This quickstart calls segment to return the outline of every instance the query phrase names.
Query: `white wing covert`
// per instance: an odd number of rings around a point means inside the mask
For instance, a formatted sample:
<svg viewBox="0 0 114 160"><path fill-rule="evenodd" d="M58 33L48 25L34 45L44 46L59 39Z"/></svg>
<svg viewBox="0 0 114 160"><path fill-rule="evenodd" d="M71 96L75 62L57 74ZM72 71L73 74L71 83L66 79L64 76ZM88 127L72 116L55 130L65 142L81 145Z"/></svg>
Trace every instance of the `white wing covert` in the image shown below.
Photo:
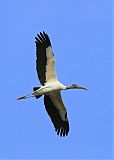
<svg viewBox="0 0 114 160"><path fill-rule="evenodd" d="M55 62L54 55L52 49L51 43L48 35L43 31L43 33L38 34L36 38L35 36L36 42L35 40L36 44L36 68L38 76L39 79L41 84L43 85L48 82L51 81L53 81L57 79L55 68Z"/></svg>
<svg viewBox="0 0 114 160"><path fill-rule="evenodd" d="M46 110L48 113L55 128L55 132L56 131L58 135L63 136L63 137L68 135L69 129L69 124L67 116L67 112L62 100L60 93L61 92L56 92L50 95L45 95L44 98L44 102Z"/></svg>

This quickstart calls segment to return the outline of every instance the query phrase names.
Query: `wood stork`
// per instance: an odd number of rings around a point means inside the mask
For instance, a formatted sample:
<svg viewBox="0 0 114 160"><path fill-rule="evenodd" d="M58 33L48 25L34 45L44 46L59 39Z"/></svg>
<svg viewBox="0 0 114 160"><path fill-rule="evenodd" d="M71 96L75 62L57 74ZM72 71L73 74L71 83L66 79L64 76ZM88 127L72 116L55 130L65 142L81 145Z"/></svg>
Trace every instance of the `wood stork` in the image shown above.
<svg viewBox="0 0 114 160"><path fill-rule="evenodd" d="M82 89L86 90L86 88L80 86L75 84L69 85L71 86L66 86L59 82L57 78L55 67L55 62L54 55L52 49L51 43L48 35L43 30L42 34L41 31L39 35L38 33L36 38L35 36L36 42L35 40L36 46L36 68L39 80L41 84L41 87L34 87L32 93L25 96L19 97L18 100L25 99L31 97L36 97L37 99L43 95L44 95L44 102L45 108L48 114L49 115L57 133L57 135L63 136L63 137L68 135L69 129L69 124L67 116L67 112L61 97L60 91L62 90L73 89Z"/></svg>

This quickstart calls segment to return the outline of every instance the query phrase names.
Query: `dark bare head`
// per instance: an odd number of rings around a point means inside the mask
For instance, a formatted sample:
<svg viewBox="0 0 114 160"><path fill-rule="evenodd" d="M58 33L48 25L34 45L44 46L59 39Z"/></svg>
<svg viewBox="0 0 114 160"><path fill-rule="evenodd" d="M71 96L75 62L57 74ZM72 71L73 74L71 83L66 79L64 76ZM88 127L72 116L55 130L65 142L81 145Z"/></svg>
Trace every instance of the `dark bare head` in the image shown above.
<svg viewBox="0 0 114 160"><path fill-rule="evenodd" d="M75 84L73 84L71 85L66 87L66 89L81 89L88 90L86 88Z"/></svg>

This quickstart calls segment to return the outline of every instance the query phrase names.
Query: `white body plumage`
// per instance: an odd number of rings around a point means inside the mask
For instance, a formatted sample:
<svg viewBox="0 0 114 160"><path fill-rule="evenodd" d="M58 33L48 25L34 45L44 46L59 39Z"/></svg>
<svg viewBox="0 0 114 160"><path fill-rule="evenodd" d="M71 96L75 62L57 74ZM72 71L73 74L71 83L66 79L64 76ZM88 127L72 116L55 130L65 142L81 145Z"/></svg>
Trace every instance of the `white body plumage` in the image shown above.
<svg viewBox="0 0 114 160"><path fill-rule="evenodd" d="M50 93L48 94L50 94L56 91L65 90L66 88L66 86L65 86L61 83L59 81L55 81L53 82L49 83L51 82L49 82L45 84L45 85L40 87L39 89L32 93L33 95L37 96L38 95L42 95Z"/></svg>

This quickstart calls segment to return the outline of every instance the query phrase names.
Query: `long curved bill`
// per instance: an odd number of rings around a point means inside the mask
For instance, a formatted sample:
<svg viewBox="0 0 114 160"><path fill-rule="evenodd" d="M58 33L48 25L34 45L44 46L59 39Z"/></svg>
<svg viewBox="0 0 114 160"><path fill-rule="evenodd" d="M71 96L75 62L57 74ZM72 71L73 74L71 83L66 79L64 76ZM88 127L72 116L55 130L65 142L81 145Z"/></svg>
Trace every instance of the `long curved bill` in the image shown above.
<svg viewBox="0 0 114 160"><path fill-rule="evenodd" d="M88 90L88 89L84 87L78 86L77 89L81 89Z"/></svg>

